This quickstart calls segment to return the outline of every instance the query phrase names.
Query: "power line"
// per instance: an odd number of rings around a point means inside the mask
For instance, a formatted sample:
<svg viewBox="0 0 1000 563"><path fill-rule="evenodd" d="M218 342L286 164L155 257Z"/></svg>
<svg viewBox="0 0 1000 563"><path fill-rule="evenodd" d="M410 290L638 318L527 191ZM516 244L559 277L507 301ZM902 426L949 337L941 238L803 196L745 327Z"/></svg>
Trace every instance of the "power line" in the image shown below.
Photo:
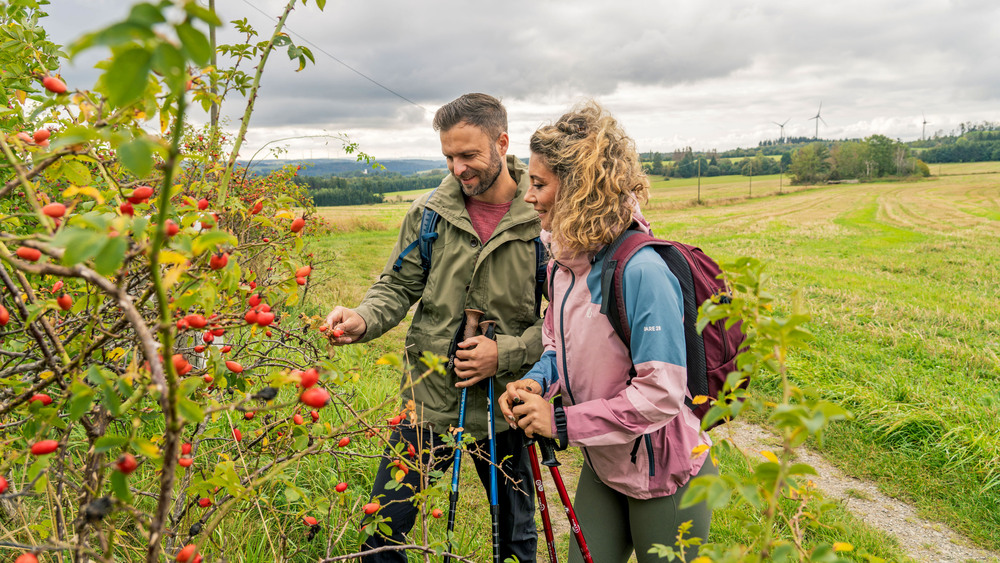
<svg viewBox="0 0 1000 563"><path fill-rule="evenodd" d="M381 83L353 67L344 61L326 51L305 37L291 29L289 26L285 25L284 29L315 49L356 74L388 92L412 105L421 109L426 112L431 111ZM242 1L269 19L272 16L262 10L247 0Z"/></svg>

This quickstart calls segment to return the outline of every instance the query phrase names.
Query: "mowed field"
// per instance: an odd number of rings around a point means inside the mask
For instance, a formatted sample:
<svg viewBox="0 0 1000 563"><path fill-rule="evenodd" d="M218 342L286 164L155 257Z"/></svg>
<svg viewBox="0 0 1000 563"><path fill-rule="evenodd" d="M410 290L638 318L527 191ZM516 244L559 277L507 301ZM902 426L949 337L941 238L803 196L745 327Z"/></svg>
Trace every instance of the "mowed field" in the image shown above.
<svg viewBox="0 0 1000 563"><path fill-rule="evenodd" d="M743 255L766 260L774 292L788 308L795 294L812 314L813 344L791 357L791 379L799 386L849 408L854 420L837 424L816 448L850 475L876 482L884 492L914 503L925 516L946 522L984 548L1000 549L1000 163L932 165L933 177L914 181L822 186L789 186L787 177L772 176L702 178L699 204L697 179L656 181L645 211L657 235L698 245L722 262ZM389 258L406 203L319 209L334 230L316 243L318 254L332 258L336 274L319 284L314 294L319 310L336 304L355 305ZM713 540L738 539L740 522L727 522L724 514L713 527ZM400 349L405 323L377 342L371 354ZM767 398L778 391L778 383L764 376L752 384L753 391ZM874 536L871 545L891 543ZM394 381L388 381L387 392L394 392Z"/></svg>

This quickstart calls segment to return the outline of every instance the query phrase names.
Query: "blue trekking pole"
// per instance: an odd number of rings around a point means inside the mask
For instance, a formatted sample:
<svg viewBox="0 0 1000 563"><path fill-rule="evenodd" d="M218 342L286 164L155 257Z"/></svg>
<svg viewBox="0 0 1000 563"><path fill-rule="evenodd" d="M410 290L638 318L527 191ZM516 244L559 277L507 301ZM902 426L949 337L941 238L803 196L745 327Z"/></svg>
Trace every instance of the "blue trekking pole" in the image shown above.
<svg viewBox="0 0 1000 563"><path fill-rule="evenodd" d="M461 393L457 431L455 437L456 444L455 448L451 491L449 497L449 511L447 531L447 554L443 560L447 562L451 561L452 544L451 539L454 530L456 510L459 494L459 483L461 456L461 446L464 429L467 393L467 388L463 388ZM479 319L483 316L484 312L474 309L465 309L464 329L462 336L463 340L474 337ZM453 359L448 363L453 365Z"/></svg>
<svg viewBox="0 0 1000 563"><path fill-rule="evenodd" d="M490 508L493 536L493 563L500 563L499 507L498 502L497 475L495 443L496 436L493 405L494 385L494 377L488 377L487 382L487 405L489 437L490 485ZM495 321L485 321L479 325L486 338L495 339Z"/></svg>

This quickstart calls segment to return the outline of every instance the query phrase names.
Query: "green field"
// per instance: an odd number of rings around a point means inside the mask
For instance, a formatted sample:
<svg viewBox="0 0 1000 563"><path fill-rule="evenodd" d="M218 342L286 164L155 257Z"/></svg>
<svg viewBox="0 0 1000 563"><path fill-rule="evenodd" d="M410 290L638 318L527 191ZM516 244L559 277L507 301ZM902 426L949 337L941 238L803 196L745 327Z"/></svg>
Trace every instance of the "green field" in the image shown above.
<svg viewBox="0 0 1000 563"><path fill-rule="evenodd" d="M818 449L849 475L875 481L884 492L915 504L924 516L948 523L984 548L1000 549L1000 282L1000 163L933 165L931 178L913 181L827 186L789 187L785 176L779 196L779 176L733 177L702 178L699 204L697 179L655 181L646 213L658 235L698 245L720 260L749 255L768 262L774 290L787 302L798 291L812 314L813 345L791 357L791 376L795 383L852 410L854 421L838 423ZM332 233L316 242L316 249L333 258L335 273L317 287L315 308L323 310L336 303L354 306L388 259L406 204L320 209L335 227ZM866 529L843 514L847 531L832 535L890 559L900 558L893 541ZM713 541L739 541L742 527L738 511L722 511L713 522ZM369 355L402 348L403 326L374 343ZM767 398L778 391L777 383L762 377L751 388ZM465 523L461 537L473 537L489 526L482 519ZM482 500L477 483L463 499L471 515ZM385 393L396 392L394 379L372 383L385 386Z"/></svg>

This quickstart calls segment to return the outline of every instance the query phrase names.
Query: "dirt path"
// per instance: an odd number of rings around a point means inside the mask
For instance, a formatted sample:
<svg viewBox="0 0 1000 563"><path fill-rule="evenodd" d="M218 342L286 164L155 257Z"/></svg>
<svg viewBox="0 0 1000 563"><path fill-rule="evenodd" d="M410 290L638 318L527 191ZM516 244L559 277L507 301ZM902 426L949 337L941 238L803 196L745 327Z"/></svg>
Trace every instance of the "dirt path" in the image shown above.
<svg viewBox="0 0 1000 563"><path fill-rule="evenodd" d="M928 520L918 516L916 510L908 504L882 494L873 483L847 476L816 453L802 449L799 454L799 460L814 467L819 475L813 479L827 497L839 500L852 514L870 526L895 535L904 551L911 557L923 562L959 563L972 561L985 562L1000 562L1000 553L983 550L971 546L970 542L944 524ZM714 439L729 438L743 450L757 452L773 448L777 441L773 435L761 427L735 421L718 431Z"/></svg>

